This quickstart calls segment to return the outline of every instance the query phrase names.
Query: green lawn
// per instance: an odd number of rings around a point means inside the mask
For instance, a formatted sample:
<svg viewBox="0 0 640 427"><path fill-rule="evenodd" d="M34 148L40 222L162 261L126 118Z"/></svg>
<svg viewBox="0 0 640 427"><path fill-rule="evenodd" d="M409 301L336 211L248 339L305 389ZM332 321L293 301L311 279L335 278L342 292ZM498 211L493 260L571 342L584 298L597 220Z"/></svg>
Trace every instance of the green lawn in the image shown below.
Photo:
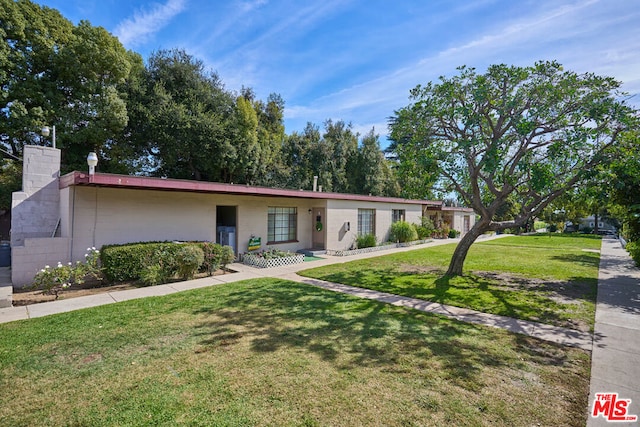
<svg viewBox="0 0 640 427"><path fill-rule="evenodd" d="M277 279L264 279L217 286L163 297L147 298L57 315L0 325L0 419L5 426L176 426L332 426L487 425L510 426L551 425L583 426L586 422L590 361L589 353L501 331Z"/></svg>
<svg viewBox="0 0 640 427"><path fill-rule="evenodd" d="M502 315L588 331L593 329L599 258L600 238L596 236L575 237L560 234L507 237L473 244L465 263L466 276L450 278L443 276L456 244L444 245L379 257L311 269L298 273L304 276L402 295Z"/></svg>

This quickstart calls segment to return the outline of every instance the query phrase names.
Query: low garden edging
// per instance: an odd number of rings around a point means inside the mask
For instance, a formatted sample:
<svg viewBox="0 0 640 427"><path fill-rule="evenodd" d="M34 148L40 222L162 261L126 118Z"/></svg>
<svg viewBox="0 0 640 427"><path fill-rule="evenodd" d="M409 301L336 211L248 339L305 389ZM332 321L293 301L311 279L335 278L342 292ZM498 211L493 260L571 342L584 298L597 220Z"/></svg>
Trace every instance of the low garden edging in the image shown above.
<svg viewBox="0 0 640 427"><path fill-rule="evenodd" d="M350 256L374 252L396 248L402 247L406 247L430 242L433 239L425 239L423 240L418 240L409 242L388 244L377 246L358 249L348 250L327 250L327 255L338 256Z"/></svg>
<svg viewBox="0 0 640 427"><path fill-rule="evenodd" d="M241 261L246 265L258 268L268 268L298 264L304 262L305 256L304 254L292 253L280 253L276 255L265 253L261 253L257 254L244 254Z"/></svg>

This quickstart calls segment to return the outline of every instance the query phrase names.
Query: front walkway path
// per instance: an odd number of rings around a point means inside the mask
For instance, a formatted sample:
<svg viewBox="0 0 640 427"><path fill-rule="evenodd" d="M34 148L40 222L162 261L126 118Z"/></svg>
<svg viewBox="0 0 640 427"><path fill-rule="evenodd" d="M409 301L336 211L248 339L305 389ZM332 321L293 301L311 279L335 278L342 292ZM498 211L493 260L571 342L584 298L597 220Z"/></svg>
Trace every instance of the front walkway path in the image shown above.
<svg viewBox="0 0 640 427"><path fill-rule="evenodd" d="M631 258L615 239L605 238L602 243L594 337L582 332L473 311L465 309L302 277L296 272L313 267L338 263L455 242L451 240L436 241L422 245L348 257L330 257L310 263L267 269L259 269L236 264L231 267L239 273L176 283L49 302L23 307L0 308L0 323L43 316L149 296L160 296L177 292L247 279L266 277L278 277L396 305L444 315L463 321L492 326L562 344L592 350L591 388L588 411L591 411L596 393L618 393L619 399L631 399L627 415L640 415L640 269L634 267ZM602 417L595 418L589 417L587 427L612 425ZM640 427L640 422L616 422L620 426L628 425Z"/></svg>
<svg viewBox="0 0 640 427"><path fill-rule="evenodd" d="M640 418L640 269L635 266L629 255L622 247L618 240L611 238L603 238L600 263L594 333L589 404L590 414L597 393L618 393L618 399L632 399L626 415L636 415ZM587 427L612 425L621 426L640 426L640 421L632 422L609 422L601 415L596 418L589 416Z"/></svg>
<svg viewBox="0 0 640 427"><path fill-rule="evenodd" d="M160 296L186 290L249 279L272 277L286 279L320 287L330 290L432 313L440 314L462 321L495 327L557 343L591 350L592 338L588 333L527 321L460 308L427 301L312 279L301 277L295 273L310 268L367 258L432 246L457 242L453 239L435 241L425 244L346 257L334 257L328 256L324 259L308 263L265 269L260 269L235 263L230 267L238 273L163 285L107 293L18 307L0 309L0 323L43 316L149 296ZM492 236L479 239L484 240L498 238L502 236Z"/></svg>

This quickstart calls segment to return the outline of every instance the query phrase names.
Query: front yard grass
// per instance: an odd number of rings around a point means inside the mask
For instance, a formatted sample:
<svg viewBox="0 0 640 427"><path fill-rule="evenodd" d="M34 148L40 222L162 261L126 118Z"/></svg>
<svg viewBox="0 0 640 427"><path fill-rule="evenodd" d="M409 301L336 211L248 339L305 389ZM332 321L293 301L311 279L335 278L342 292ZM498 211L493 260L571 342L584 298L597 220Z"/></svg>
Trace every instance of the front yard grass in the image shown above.
<svg viewBox="0 0 640 427"><path fill-rule="evenodd" d="M154 297L0 325L0 419L8 426L114 425L317 426L497 425L502 426L554 425L583 426L586 421L590 359L589 353L494 329L328 291L279 279L261 279L211 287L162 297Z"/></svg>
<svg viewBox="0 0 640 427"><path fill-rule="evenodd" d="M600 238L596 236L571 236L559 234L549 235L539 235L506 237L490 241L476 243L471 247L465 263L465 276L451 278L443 276L456 244L450 244L306 270L298 274L304 276L467 308L489 313L529 320L585 331L593 331L599 259Z"/></svg>

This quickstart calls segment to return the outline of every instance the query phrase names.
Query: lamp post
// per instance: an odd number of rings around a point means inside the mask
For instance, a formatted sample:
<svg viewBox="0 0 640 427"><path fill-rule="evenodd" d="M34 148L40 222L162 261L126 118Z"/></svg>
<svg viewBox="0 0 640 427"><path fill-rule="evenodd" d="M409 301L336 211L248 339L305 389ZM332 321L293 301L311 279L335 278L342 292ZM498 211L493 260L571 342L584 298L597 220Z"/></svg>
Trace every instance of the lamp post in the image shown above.
<svg viewBox="0 0 640 427"><path fill-rule="evenodd" d="M89 167L89 173L90 179L92 178L95 173L95 166L96 166L98 162L98 158L96 153L94 152L90 152L87 157L87 163Z"/></svg>
<svg viewBox="0 0 640 427"><path fill-rule="evenodd" d="M48 126L44 126L41 130L41 135L45 137L45 138L52 134L52 144L53 148L56 148L56 130L55 125L53 125L51 131Z"/></svg>

